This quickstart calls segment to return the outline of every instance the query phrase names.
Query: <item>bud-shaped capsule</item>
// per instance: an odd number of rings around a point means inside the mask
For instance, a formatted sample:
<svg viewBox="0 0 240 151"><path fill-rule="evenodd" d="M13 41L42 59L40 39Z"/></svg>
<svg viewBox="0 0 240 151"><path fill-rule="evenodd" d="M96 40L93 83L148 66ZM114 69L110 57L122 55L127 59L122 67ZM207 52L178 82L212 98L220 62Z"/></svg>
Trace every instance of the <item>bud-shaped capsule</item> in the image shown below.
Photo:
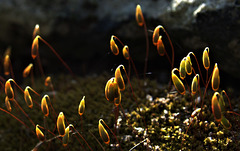
<svg viewBox="0 0 240 151"><path fill-rule="evenodd" d="M139 26L143 26L144 22L144 19L143 14L141 8L142 7L138 4L136 7L136 11L135 16L136 14L136 20Z"/></svg>
<svg viewBox="0 0 240 151"><path fill-rule="evenodd" d="M28 107L31 108L33 107L33 104L31 96L29 92L29 89L32 89L28 86L27 86L24 91L24 99Z"/></svg>
<svg viewBox="0 0 240 151"><path fill-rule="evenodd" d="M215 92L216 91L219 89L220 81L219 70L217 64L217 62L214 67L211 81L212 88Z"/></svg>
<svg viewBox="0 0 240 151"><path fill-rule="evenodd" d="M203 52L202 61L203 61L203 65L206 70L208 70L210 66L209 52L209 48L207 46Z"/></svg>
<svg viewBox="0 0 240 151"><path fill-rule="evenodd" d="M185 57L181 60L179 70L179 75L182 80L186 77L186 72L185 67L186 57Z"/></svg>
<svg viewBox="0 0 240 151"><path fill-rule="evenodd" d="M40 34L40 29L39 24L36 24L33 32L33 39L38 35Z"/></svg>
<svg viewBox="0 0 240 151"><path fill-rule="evenodd" d="M126 44L123 48L122 53L123 51L123 55L126 60L129 60L130 57L129 52L129 48Z"/></svg>
<svg viewBox="0 0 240 151"><path fill-rule="evenodd" d="M118 86L117 82L116 82L114 77L113 77L109 80L108 81L105 87L105 93L106 99L110 102L114 102L116 98L117 100L118 96L119 98L120 90Z"/></svg>
<svg viewBox="0 0 240 151"><path fill-rule="evenodd" d="M34 39L32 44L31 53L32 58L35 59L37 57L39 48L39 44L38 40L40 36L38 34Z"/></svg>
<svg viewBox="0 0 240 151"><path fill-rule="evenodd" d="M40 141L44 141L45 139L45 137L41 130L39 129L39 125L37 123L36 128L36 134L38 138Z"/></svg>
<svg viewBox="0 0 240 151"><path fill-rule="evenodd" d="M222 115L221 108L219 103L219 99L220 95L218 92L215 92L212 98L211 105L212 103L212 111L214 115L216 121L219 122L222 120Z"/></svg>
<svg viewBox="0 0 240 151"><path fill-rule="evenodd" d="M5 92L6 96L10 99L8 100L13 100L14 98L14 91L13 90L10 82L14 80L12 79L10 79L6 81L5 86Z"/></svg>
<svg viewBox="0 0 240 151"><path fill-rule="evenodd" d="M230 129L232 126L230 122L229 123L229 119L228 121L223 115L222 118L221 123L225 129Z"/></svg>
<svg viewBox="0 0 240 151"><path fill-rule="evenodd" d="M101 118L99 121L98 127L100 136L104 142L105 144L109 144L110 142L110 138L108 133L104 127L101 122L104 122L105 125L105 123Z"/></svg>
<svg viewBox="0 0 240 151"><path fill-rule="evenodd" d="M188 55L186 58L185 66L185 70L188 75L191 75L192 73L192 65L190 56Z"/></svg>
<svg viewBox="0 0 240 151"><path fill-rule="evenodd" d="M118 55L119 53L119 49L116 43L115 42L114 37L116 36L112 35L111 37L110 44L110 48L112 52L114 55Z"/></svg>
<svg viewBox="0 0 240 151"><path fill-rule="evenodd" d="M83 96L82 100L80 102L78 110L79 115L82 116L85 110L85 96Z"/></svg>
<svg viewBox="0 0 240 151"><path fill-rule="evenodd" d="M3 65L4 69L4 75L8 76L10 73L10 59L9 55L5 55L4 60L4 67Z"/></svg>
<svg viewBox="0 0 240 151"><path fill-rule="evenodd" d="M45 79L45 83L44 84L46 87L51 85L52 84L51 79L51 77L49 76Z"/></svg>
<svg viewBox="0 0 240 151"><path fill-rule="evenodd" d="M120 65L116 68L115 73L115 80L118 85L118 86L121 91L125 90L125 85L124 80L121 73L121 68L122 66L124 71L125 69L123 65Z"/></svg>
<svg viewBox="0 0 240 151"><path fill-rule="evenodd" d="M46 115L46 118L49 114L49 111L47 101L50 101L50 99L48 95L44 95L41 101L41 109L45 117Z"/></svg>
<svg viewBox="0 0 240 151"><path fill-rule="evenodd" d="M65 147L66 147L69 141L69 131L70 127L74 127L72 126L74 125L70 124L69 125L65 130L65 134L62 139L63 145Z"/></svg>
<svg viewBox="0 0 240 151"><path fill-rule="evenodd" d="M193 95L196 94L196 93L198 89L199 80L199 76L200 75L196 74L193 79L192 82L191 87L191 91Z"/></svg>
<svg viewBox="0 0 240 151"><path fill-rule="evenodd" d="M160 34L158 33L160 33L160 29L163 28L161 25L159 25L154 29L153 36L152 40L154 45L157 46L157 45L159 38Z"/></svg>
<svg viewBox="0 0 240 151"><path fill-rule="evenodd" d="M159 36L159 38L157 44L157 49L158 53L160 56L164 56L165 52L165 47L162 40L162 36Z"/></svg>
<svg viewBox="0 0 240 151"><path fill-rule="evenodd" d="M57 119L57 127L59 134L59 135L63 137L65 134L65 123L64 119L65 121L64 117L65 119L63 112L60 112Z"/></svg>
<svg viewBox="0 0 240 151"><path fill-rule="evenodd" d="M33 64L31 63L24 69L23 73L23 77L26 78L30 73L33 68Z"/></svg>
<svg viewBox="0 0 240 151"><path fill-rule="evenodd" d="M172 75L171 75L173 83L175 87L180 94L185 94L185 88L182 82L176 75L174 72L175 70L180 71L176 68L175 67L172 71Z"/></svg>

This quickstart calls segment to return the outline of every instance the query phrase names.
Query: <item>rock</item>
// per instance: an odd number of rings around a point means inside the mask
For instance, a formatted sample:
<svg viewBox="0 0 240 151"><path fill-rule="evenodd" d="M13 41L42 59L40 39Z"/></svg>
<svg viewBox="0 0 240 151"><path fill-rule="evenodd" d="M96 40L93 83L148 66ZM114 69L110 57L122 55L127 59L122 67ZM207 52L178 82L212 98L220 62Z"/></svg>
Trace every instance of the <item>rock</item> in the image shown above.
<svg viewBox="0 0 240 151"><path fill-rule="evenodd" d="M198 57L200 63L202 52L207 45L210 49L211 64L218 62L220 73L224 75L223 81L231 80L235 85L235 80L239 80L240 70L238 69L240 56L240 50L239 37L240 33L239 26L240 22L239 1L235 0L159 0L139 1L135 0L131 1L127 0L116 1L100 0L70 0L66 1L62 0L42 1L12 0L0 0L0 18L1 22L0 31L0 51L6 49L9 45L12 46L13 61L20 65L25 66L31 61L30 52L32 37L31 37L34 26L38 23L40 26L41 36L53 46L75 70L85 74L96 71L109 70L116 64L123 62L121 57L113 57L109 52L109 41L112 34L116 35L125 43L129 45L131 53L139 66L143 66L145 54L145 40L143 28L137 26L135 19L135 6L140 3L149 30L153 30L158 25L163 25L168 32L174 44L176 56L175 67L179 66L180 61L189 51L193 51ZM149 32L150 49L149 60L149 71L159 71L163 67L164 72L168 72L169 66L167 60L159 57L151 43L151 32ZM42 64L46 67L50 64L59 64L55 56L42 44L40 44ZM100 61L101 67L95 67ZM229 74L232 78L228 78ZM158 61L163 59L163 62Z"/></svg>

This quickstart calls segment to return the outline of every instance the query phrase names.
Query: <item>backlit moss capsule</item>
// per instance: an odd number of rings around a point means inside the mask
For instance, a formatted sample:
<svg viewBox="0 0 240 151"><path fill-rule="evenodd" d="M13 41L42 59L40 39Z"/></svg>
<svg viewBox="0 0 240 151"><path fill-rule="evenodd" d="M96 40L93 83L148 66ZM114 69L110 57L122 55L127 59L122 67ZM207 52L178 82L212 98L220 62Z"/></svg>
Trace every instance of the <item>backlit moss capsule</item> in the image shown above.
<svg viewBox="0 0 240 151"><path fill-rule="evenodd" d="M219 89L220 81L219 70L217 64L217 62L214 67L211 81L212 88L215 92L216 91Z"/></svg>
<svg viewBox="0 0 240 151"><path fill-rule="evenodd" d="M25 78L28 77L28 76L33 68L33 64L31 63L24 69L23 74L24 79Z"/></svg>
<svg viewBox="0 0 240 151"><path fill-rule="evenodd" d="M223 115L222 118L221 123L225 129L231 129L232 126L228 119L226 119Z"/></svg>
<svg viewBox="0 0 240 151"><path fill-rule="evenodd" d="M212 98L211 104L212 106L212 111L214 115L216 121L219 122L222 120L222 114L220 105L218 99L219 101L219 96L221 95L217 92L215 92Z"/></svg>
<svg viewBox="0 0 240 151"><path fill-rule="evenodd" d="M126 44L123 48L122 53L123 51L123 55L126 60L129 60L130 57L129 52L129 48Z"/></svg>
<svg viewBox="0 0 240 151"><path fill-rule="evenodd" d="M10 99L8 100L13 100L14 98L14 91L13 90L10 82L14 80L12 79L10 79L6 81L5 86L5 92L6 96Z"/></svg>
<svg viewBox="0 0 240 151"><path fill-rule="evenodd" d="M82 116L85 110L85 96L83 96L82 100L80 102L78 110L78 114L81 116Z"/></svg>
<svg viewBox="0 0 240 151"><path fill-rule="evenodd" d="M158 40L159 40L159 36L160 28L164 28L160 25L158 25L154 30L152 40L154 45L157 46Z"/></svg>
<svg viewBox="0 0 240 151"><path fill-rule="evenodd" d="M69 131L70 127L74 127L73 126L72 124L69 124L67 128L65 130L65 134L62 139L63 146L66 147L69 141Z"/></svg>
<svg viewBox="0 0 240 151"><path fill-rule="evenodd" d="M57 119L57 127L59 134L59 135L63 137L65 134L65 120L64 122L65 118L63 112L60 112Z"/></svg>
<svg viewBox="0 0 240 151"><path fill-rule="evenodd" d="M4 58L4 75L8 76L10 73L10 59L9 55L6 55Z"/></svg>
<svg viewBox="0 0 240 151"><path fill-rule="evenodd" d="M49 76L45 79L45 83L44 84L46 87L51 85L52 84L51 79L51 77Z"/></svg>
<svg viewBox="0 0 240 151"><path fill-rule="evenodd" d="M110 41L110 48L112 52L114 55L118 55L119 53L119 49L116 43L115 42L114 37L116 36L112 35Z"/></svg>
<svg viewBox="0 0 240 151"><path fill-rule="evenodd" d="M120 65L116 68L115 73L115 79L117 83L119 88L121 91L125 90L125 83L121 73L121 67L122 67L124 71L125 69L123 65Z"/></svg>
<svg viewBox="0 0 240 151"><path fill-rule="evenodd" d="M144 22L144 19L143 14L141 8L142 7L138 4L136 7L136 11L135 16L136 14L136 20L139 26L143 26Z"/></svg>
<svg viewBox="0 0 240 151"><path fill-rule="evenodd" d="M110 138L108 133L104 127L101 122L105 122L101 119L99 121L98 127L100 136L104 142L104 143L108 145L110 142Z"/></svg>
<svg viewBox="0 0 240 151"><path fill-rule="evenodd" d="M200 75L196 74L193 79L192 82L191 87L191 91L193 95L196 94L196 93L198 89L199 80L199 76Z"/></svg>
<svg viewBox="0 0 240 151"><path fill-rule="evenodd" d="M165 47L162 40L162 36L159 36L159 38L157 44L157 49L158 53L160 56L164 56L165 52Z"/></svg>
<svg viewBox="0 0 240 151"><path fill-rule="evenodd" d="M36 24L33 32L33 39L38 35L40 34L40 29L39 24Z"/></svg>
<svg viewBox="0 0 240 151"><path fill-rule="evenodd" d="M44 95L41 101L41 109L45 117L46 115L46 118L49 114L49 111L47 101L50 101L50 99L48 95Z"/></svg>
<svg viewBox="0 0 240 151"><path fill-rule="evenodd" d="M41 130L39 129L39 125L37 123L36 128L36 134L38 138L40 141L44 141L45 139L45 137Z"/></svg>
<svg viewBox="0 0 240 151"><path fill-rule="evenodd" d="M11 106L10 102L8 97L6 95L5 100L5 104L8 111L11 112L12 109Z"/></svg>
<svg viewBox="0 0 240 151"><path fill-rule="evenodd" d="M113 77L109 80L108 81L105 87L105 93L106 99L110 102L114 102L116 98L117 100L118 96L119 98L120 90L118 86L117 82L116 82L114 77Z"/></svg>
<svg viewBox="0 0 240 151"><path fill-rule="evenodd" d="M186 58L185 65L185 70L188 75L191 75L192 73L192 65L191 60L189 54Z"/></svg>
<svg viewBox="0 0 240 151"><path fill-rule="evenodd" d="M180 70L179 75L182 80L186 77L186 72L185 67L186 57L185 57L181 60L179 70L179 72Z"/></svg>
<svg viewBox="0 0 240 151"><path fill-rule="evenodd" d="M206 70L208 70L210 66L209 52L209 48L207 46L203 52L202 61L203 61L203 65Z"/></svg>
<svg viewBox="0 0 240 151"><path fill-rule="evenodd" d="M33 102L31 96L29 92L30 87L28 86L27 86L24 91L24 99L28 107L31 108L33 107Z"/></svg>
<svg viewBox="0 0 240 151"><path fill-rule="evenodd" d="M185 87L182 82L176 75L174 72L175 70L180 71L176 68L175 67L172 71L172 75L171 75L173 83L175 87L180 94L185 94Z"/></svg>
<svg viewBox="0 0 240 151"><path fill-rule="evenodd" d="M40 36L38 34L34 39L32 44L31 53L32 58L35 59L37 57L39 48L39 44L38 40Z"/></svg>

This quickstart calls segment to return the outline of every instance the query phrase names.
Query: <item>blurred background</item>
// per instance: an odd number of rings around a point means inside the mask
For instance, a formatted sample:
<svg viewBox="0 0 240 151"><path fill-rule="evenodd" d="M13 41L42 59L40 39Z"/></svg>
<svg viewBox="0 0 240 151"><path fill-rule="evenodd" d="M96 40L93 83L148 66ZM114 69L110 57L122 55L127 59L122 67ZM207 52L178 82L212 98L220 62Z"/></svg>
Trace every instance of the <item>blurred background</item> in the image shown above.
<svg viewBox="0 0 240 151"><path fill-rule="evenodd" d="M143 76L144 61L146 48L144 29L138 26L135 19L135 8L137 4L141 5L147 26L148 30L150 45L148 68L148 77L153 77L164 83L169 82L170 70L170 66L166 57L160 57L157 52L156 48L152 44L152 30L159 25L163 25L167 31L174 45L175 51L175 63L174 67L179 67L180 60L191 51L194 52L201 65L202 59L202 53L205 47L209 47L210 51L211 71L216 61L220 70L221 82L221 86L224 90L227 87L238 88L238 80L240 80L240 41L240 4L238 0L147 0L149 1L127 0L53 0L49 1L35 0L0 0L0 54L1 57L9 46L12 50L11 59L16 77L21 76L23 70L29 63L33 62L31 55L32 34L35 24L40 24L40 29L41 37L51 44L62 57L69 65L75 73L81 76L85 75L98 74L104 71L111 72L120 64L127 65L127 61L120 55L115 57L110 51L109 43L111 35L115 35L125 44L129 46L130 53L135 63L140 75ZM62 72L68 73L57 58L45 44L40 41L40 56L45 72L50 74ZM171 57L170 48L168 52Z"/></svg>

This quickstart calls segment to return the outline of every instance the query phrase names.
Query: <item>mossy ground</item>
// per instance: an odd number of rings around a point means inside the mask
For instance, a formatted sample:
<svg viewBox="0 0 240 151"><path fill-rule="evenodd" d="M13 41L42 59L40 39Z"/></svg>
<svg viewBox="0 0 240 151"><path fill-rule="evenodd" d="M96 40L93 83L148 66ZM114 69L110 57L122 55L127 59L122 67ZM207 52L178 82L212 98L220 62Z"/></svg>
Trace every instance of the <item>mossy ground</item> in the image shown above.
<svg viewBox="0 0 240 151"><path fill-rule="evenodd" d="M122 92L122 104L126 117L124 116L121 107L119 110L118 127L116 134L123 150L128 150L146 138L148 139L135 148L135 150L179 150L182 148L184 150L237 150L240 144L239 133L240 128L239 117L228 114L226 116L232 124L232 128L228 131L215 122L210 107L210 103L212 92L209 91L204 104L204 115L195 117L186 135L186 131L193 111L192 99L188 93L183 96L174 91L167 91L167 85L163 86L159 84L156 80L144 79L146 80L133 78L131 81L134 92L134 97L131 91L129 84L127 84L126 90ZM35 87L33 87L41 96L48 94L50 97L57 116L59 112L63 112L67 120L67 122L73 124L75 128L79 131L89 144L93 150L102 150L96 139L90 134L94 135L106 150L116 150L115 145L116 141L113 135L109 132L111 140L110 145L105 145L101 139L98 132L98 120L103 119L108 126L114 131L115 116L114 111L114 105L105 99L104 90L107 80L111 78L110 74L105 73L98 76L78 77L74 77L67 75L52 76L53 85L57 96L54 100L51 89L44 86L43 78L35 78ZM1 112L0 116L1 120L0 125L0 138L1 150L31 150L39 142L36 136L31 133L36 130L27 119L12 104L12 113L25 122L31 128L28 129L17 121L7 114ZM33 109L29 109L26 105L21 92L17 90L16 99L26 112L36 124L43 126L47 126L50 130L54 129L56 119L54 113L50 109L50 114L45 123L41 109L34 104ZM87 146L81 138L77 135L70 135L70 141L67 147L64 148L59 140L55 139L49 143L44 143L37 149L42 150L71 150L84 149L88 150ZM86 109L81 122L81 118L78 114L78 106L83 96L85 96L86 105ZM236 112L240 112L240 106L237 100L231 100L233 107ZM26 79L21 86L24 88L31 83ZM32 93L33 99L40 103L41 99ZM53 137L49 132L46 136L48 140ZM3 100L0 107L6 108ZM5 95L1 92L1 99L4 100ZM57 129L53 132L57 135ZM197 107L202 106L197 103ZM225 108L229 109L228 104ZM147 127L147 132L144 128Z"/></svg>

